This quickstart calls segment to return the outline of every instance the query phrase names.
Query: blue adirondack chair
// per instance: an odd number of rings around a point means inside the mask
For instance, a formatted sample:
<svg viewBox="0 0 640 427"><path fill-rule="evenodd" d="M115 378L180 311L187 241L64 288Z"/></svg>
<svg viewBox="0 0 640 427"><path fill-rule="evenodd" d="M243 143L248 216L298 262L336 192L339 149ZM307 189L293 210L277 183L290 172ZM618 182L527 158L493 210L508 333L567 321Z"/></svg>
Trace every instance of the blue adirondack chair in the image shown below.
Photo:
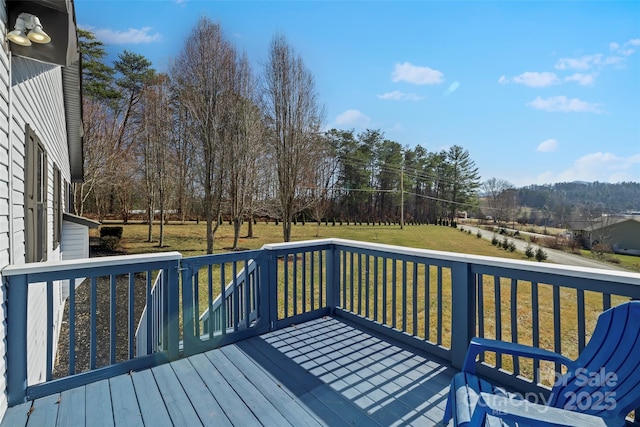
<svg viewBox="0 0 640 427"><path fill-rule="evenodd" d="M575 361L553 352L518 344L479 338L472 339L462 372L455 375L451 383L444 419L445 426L453 417L455 426L625 426L625 415L640 406L640 301L632 301L612 308L600 314L593 334L588 343ZM567 367L567 373L557 380L546 405L532 403L491 384L475 375L476 356L487 351L561 363Z"/></svg>

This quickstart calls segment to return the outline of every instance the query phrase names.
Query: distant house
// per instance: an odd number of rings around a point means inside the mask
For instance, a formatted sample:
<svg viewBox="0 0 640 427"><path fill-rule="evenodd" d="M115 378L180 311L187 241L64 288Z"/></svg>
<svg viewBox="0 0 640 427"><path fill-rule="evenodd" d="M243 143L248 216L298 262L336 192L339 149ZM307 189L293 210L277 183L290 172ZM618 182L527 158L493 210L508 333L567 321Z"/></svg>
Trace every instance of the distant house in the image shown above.
<svg viewBox="0 0 640 427"><path fill-rule="evenodd" d="M71 203L70 183L83 180L81 74L73 2L69 0L21 1L0 1L0 26L3 36L4 48L0 54L0 280L3 267L28 263L57 261L88 256L88 227L96 224L69 214ZM46 332L46 302L45 286L30 286L28 318L29 382L44 380ZM59 331L68 284L54 282L54 330ZM0 289L0 339L6 340L6 320L11 301L7 301L6 290L3 285ZM5 346L0 346L0 390L6 390ZM6 394L0 393L0 419L7 408Z"/></svg>
<svg viewBox="0 0 640 427"><path fill-rule="evenodd" d="M636 255L640 255L640 217L632 215L618 217L614 216L604 216L596 220L590 221L573 221L569 223L569 227L573 236L582 242L584 246L590 249L597 243L608 245L614 253Z"/></svg>

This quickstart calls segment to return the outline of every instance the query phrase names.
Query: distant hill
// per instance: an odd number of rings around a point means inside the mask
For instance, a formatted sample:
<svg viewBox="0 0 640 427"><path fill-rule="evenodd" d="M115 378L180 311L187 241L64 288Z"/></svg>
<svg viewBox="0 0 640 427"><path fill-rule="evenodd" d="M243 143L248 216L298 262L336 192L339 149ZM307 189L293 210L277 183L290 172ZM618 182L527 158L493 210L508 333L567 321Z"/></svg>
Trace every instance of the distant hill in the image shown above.
<svg viewBox="0 0 640 427"><path fill-rule="evenodd" d="M624 182L615 184L595 182L569 182L544 185L532 185L517 189L519 205L534 209L540 212L546 212L558 222L565 221L569 219L582 218L587 219L597 217L604 213L609 214L622 214L633 211L640 211L640 183Z"/></svg>

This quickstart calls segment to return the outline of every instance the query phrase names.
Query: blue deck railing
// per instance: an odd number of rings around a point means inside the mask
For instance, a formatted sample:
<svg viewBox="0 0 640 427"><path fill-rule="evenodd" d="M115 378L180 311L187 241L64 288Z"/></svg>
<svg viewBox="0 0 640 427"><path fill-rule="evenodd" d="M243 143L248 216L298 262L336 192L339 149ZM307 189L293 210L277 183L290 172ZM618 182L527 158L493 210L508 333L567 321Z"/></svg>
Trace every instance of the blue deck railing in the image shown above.
<svg viewBox="0 0 640 427"><path fill-rule="evenodd" d="M324 315L338 315L399 339L451 362L454 367L461 368L469 341L473 336L490 337L542 347L575 357L588 340L598 314L612 305L640 297L640 275L635 274L407 248L334 239L267 245L258 250L185 258L174 253L7 267L2 273L8 289L8 390L10 405L99 379L202 351ZM27 384L28 370L42 367L27 366L27 325L28 289L43 281L50 290L58 280L86 277L83 286L89 286L93 300L101 279L106 281L110 294L109 344L100 348L95 323L95 302L90 306L91 326L88 331L90 363L85 372L77 373L74 366L74 328L75 289L69 296L69 377L52 379L54 344L51 315L47 325L47 375L43 383ZM478 367L481 373L518 389L542 391L558 367L534 365L525 359L488 358ZM135 338L136 286L143 286L147 311L139 327L149 339ZM117 304L127 304L127 321L115 318ZM123 361L114 356L119 344L128 347ZM96 364L96 354L110 354L106 366ZM117 290L124 282L127 288L124 298ZM52 311L53 299L47 296L47 312ZM118 333L123 326L127 333Z"/></svg>

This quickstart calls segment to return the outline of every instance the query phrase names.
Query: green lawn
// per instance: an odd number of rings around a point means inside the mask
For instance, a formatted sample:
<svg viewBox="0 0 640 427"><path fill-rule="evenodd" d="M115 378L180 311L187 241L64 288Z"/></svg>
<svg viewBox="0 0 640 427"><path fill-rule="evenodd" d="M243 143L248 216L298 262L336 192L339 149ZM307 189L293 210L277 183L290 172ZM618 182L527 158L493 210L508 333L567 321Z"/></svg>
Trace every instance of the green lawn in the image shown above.
<svg viewBox="0 0 640 427"><path fill-rule="evenodd" d="M477 238L476 234L470 234L450 227L430 225L405 226L403 230L397 225L386 226L348 225L322 225L318 227L313 223L299 224L293 226L292 241L299 241L331 237L427 249L518 259L527 259L523 254L510 252L496 248L489 241ZM154 224L155 243L147 242L147 225L141 224L124 225L123 237L121 244L124 251L131 254L165 251L179 251L185 256L202 255L206 252L205 223L170 224L165 226L165 247L159 248L157 242L159 226ZM282 227L273 223L266 224L262 222L254 225L254 238L250 239L241 237L239 247L247 249L257 249L268 243L282 242ZM214 248L216 253L227 251L233 242L233 227L225 223L221 225L215 236ZM246 224L242 229L241 236L247 236ZM98 230L92 230L92 236L98 236Z"/></svg>

